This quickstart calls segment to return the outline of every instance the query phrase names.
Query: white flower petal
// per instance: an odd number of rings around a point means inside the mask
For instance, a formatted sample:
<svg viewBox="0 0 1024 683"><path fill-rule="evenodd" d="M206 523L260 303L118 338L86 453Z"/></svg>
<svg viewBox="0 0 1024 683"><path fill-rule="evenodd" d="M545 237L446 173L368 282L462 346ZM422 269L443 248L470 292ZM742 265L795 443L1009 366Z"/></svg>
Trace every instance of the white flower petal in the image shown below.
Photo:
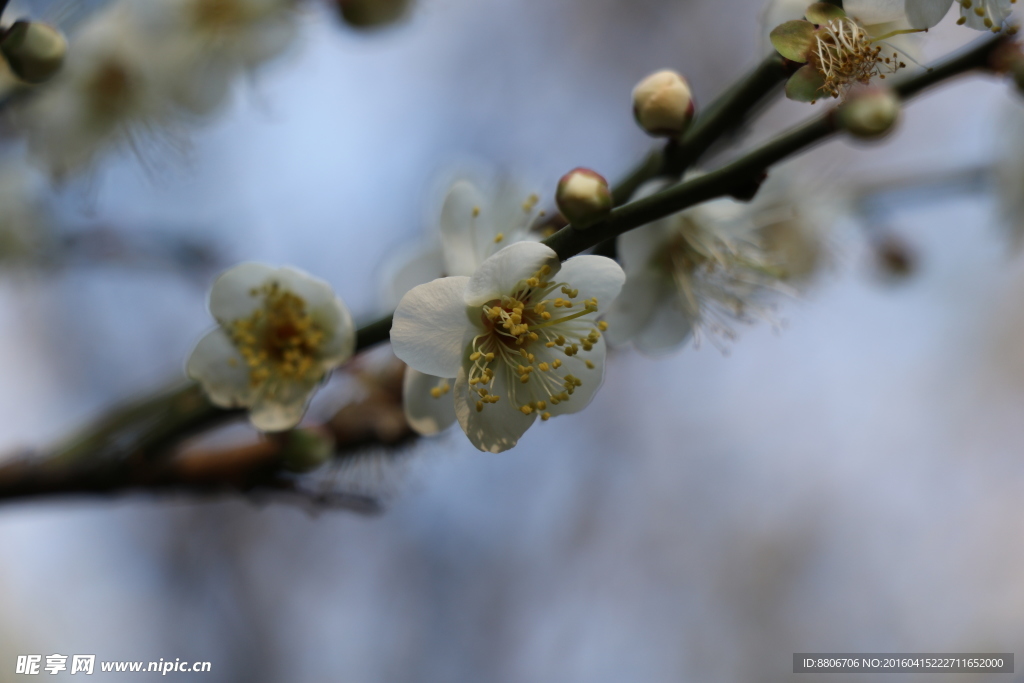
<svg viewBox="0 0 1024 683"><path fill-rule="evenodd" d="M202 338L196 346L188 360L186 371L189 377L201 383L205 392L214 404L223 408L247 407L255 400L255 391L251 385L248 367L225 333L219 327Z"/></svg>
<svg viewBox="0 0 1024 683"><path fill-rule="evenodd" d="M505 179L500 182L492 205L493 209L492 213L497 229L491 235L492 239L499 232L503 232L507 238L511 236L517 239L524 239L529 228L536 214L532 201L537 195L532 195L521 186L509 179Z"/></svg>
<svg viewBox="0 0 1024 683"><path fill-rule="evenodd" d="M516 291L518 283L535 275L542 266L547 265L551 268L550 278L560 269L556 253L544 244L532 242L520 242L506 247L489 258L477 269L469 280L465 293L465 306L480 306L503 295L511 295Z"/></svg>
<svg viewBox="0 0 1024 683"><path fill-rule="evenodd" d="M1001 26L1012 11L1012 6L1010 0L975 0L971 9L961 6L961 16L966 19L965 25L975 30L986 31L991 28L984 23L986 19L990 20L993 26ZM982 10L982 16L976 13L977 8Z"/></svg>
<svg viewBox="0 0 1024 683"><path fill-rule="evenodd" d="M482 411L477 411L476 406L480 396L469 386L467 370L460 366L455 383L455 409L458 422L473 445L480 450L493 453L503 452L515 446L519 439L537 418L536 412L525 416L509 395L518 398L518 379L511 376L511 368L500 366L496 369L495 379L491 392L501 398L497 403L484 405Z"/></svg>
<svg viewBox="0 0 1024 683"><path fill-rule="evenodd" d="M954 0L906 0L905 9L908 21L912 28L930 28L938 24L948 12Z"/></svg>
<svg viewBox="0 0 1024 683"><path fill-rule="evenodd" d="M895 21L902 21L906 19L905 0L844 0L843 7L848 15L855 18L862 24L877 24Z"/></svg>
<svg viewBox="0 0 1024 683"><path fill-rule="evenodd" d="M667 301L666 290L671 287L671 282L664 276L650 269L647 269L628 277L619 295L605 317L609 327L604 336L611 346L622 346L650 324L658 303Z"/></svg>
<svg viewBox="0 0 1024 683"><path fill-rule="evenodd" d="M384 276L386 287L384 296L387 306L391 309L395 308L403 296L414 287L445 276L445 264L442 249L438 244L427 247L420 246L413 250L403 254L389 264Z"/></svg>
<svg viewBox="0 0 1024 683"><path fill-rule="evenodd" d="M455 183L449 191L443 204L440 227L446 271L447 275L472 275L486 257L489 252L496 234L494 218L484 197L472 183L463 180Z"/></svg>
<svg viewBox="0 0 1024 683"><path fill-rule="evenodd" d="M614 260L602 256L584 255L574 257L563 263L558 275L559 281L566 282L569 287L580 290L577 300L584 300L596 297L600 311L608 310L621 291L626 278L624 271Z"/></svg>
<svg viewBox="0 0 1024 683"><path fill-rule="evenodd" d="M319 383L319 380L312 382L268 382L261 388L261 392L250 408L249 419L253 426L262 431L269 432L284 431L297 425L305 413L307 405Z"/></svg>
<svg viewBox="0 0 1024 683"><path fill-rule="evenodd" d="M272 267L261 263L246 262L238 265L221 274L214 283L210 293L209 308L214 318L223 324L251 315L254 310L262 305L263 297L258 294L252 294L253 290L260 288L276 270Z"/></svg>
<svg viewBox="0 0 1024 683"><path fill-rule="evenodd" d="M668 217L625 233L618 238L617 243L618 255L626 272L631 275L645 269L660 250L664 249L673 231L673 217Z"/></svg>
<svg viewBox="0 0 1024 683"><path fill-rule="evenodd" d="M410 426L419 434L425 436L432 436L446 429L456 421L454 398L450 390L436 398L429 392L445 383L451 388L455 384L455 379L445 379L421 373L407 366L403 379L403 405L405 416Z"/></svg>
<svg viewBox="0 0 1024 683"><path fill-rule="evenodd" d="M464 298L470 278L463 276L438 279L414 288L405 295L396 310L390 334L394 352L397 357L418 371L439 377L455 376L461 364L464 336L472 327L468 319Z"/></svg>
<svg viewBox="0 0 1024 683"><path fill-rule="evenodd" d="M693 319L683 311L679 304L678 296L673 292L666 291L662 300L655 304L656 312L647 326L636 335L633 340L635 347L644 354L654 356L662 355L677 348L690 338L693 332Z"/></svg>

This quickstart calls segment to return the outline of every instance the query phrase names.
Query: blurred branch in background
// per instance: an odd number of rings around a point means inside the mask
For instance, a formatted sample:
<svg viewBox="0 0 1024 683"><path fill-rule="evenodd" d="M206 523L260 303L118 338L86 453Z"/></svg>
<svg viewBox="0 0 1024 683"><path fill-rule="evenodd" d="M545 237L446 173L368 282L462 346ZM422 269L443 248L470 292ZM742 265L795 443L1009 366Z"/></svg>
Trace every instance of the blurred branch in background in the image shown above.
<svg viewBox="0 0 1024 683"><path fill-rule="evenodd" d="M218 447L185 442L191 436L244 418L244 411L226 411L211 406L197 385L188 383L141 403L129 404L87 433L48 453L23 453L0 465L0 501L59 495L101 495L146 491L154 493L205 496L241 493L257 500L295 501L318 507L338 508L373 514L382 508L379 500L363 493L334 489L326 476L319 487L315 476L301 476L330 460L327 471L356 462L376 447L386 447L390 458L401 457L401 447L416 436L405 422L401 401L401 381L404 365L394 359L382 366L355 371L365 394L341 408L323 424ZM318 451L322 443L328 448L321 455Z"/></svg>

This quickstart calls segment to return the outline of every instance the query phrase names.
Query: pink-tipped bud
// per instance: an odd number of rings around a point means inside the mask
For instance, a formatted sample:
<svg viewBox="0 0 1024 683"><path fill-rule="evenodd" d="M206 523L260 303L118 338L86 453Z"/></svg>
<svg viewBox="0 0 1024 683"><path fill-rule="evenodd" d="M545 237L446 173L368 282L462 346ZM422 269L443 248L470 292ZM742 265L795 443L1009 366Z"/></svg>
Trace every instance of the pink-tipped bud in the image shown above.
<svg viewBox="0 0 1024 683"><path fill-rule="evenodd" d="M15 75L23 81L34 84L46 81L58 72L62 65L68 49L67 40L59 30L44 23L18 20L8 28L0 39L0 51Z"/></svg>
<svg viewBox="0 0 1024 683"><path fill-rule="evenodd" d="M634 115L639 125L651 136L674 137L685 131L695 115L695 106L690 88L685 79L674 71L666 70L654 73L643 79L633 90Z"/></svg>
<svg viewBox="0 0 1024 683"><path fill-rule="evenodd" d="M869 87L850 93L846 101L838 110L838 119L840 126L854 136L863 139L871 139L883 136L890 132L899 120L902 108L900 98L892 89L884 87Z"/></svg>
<svg viewBox="0 0 1024 683"><path fill-rule="evenodd" d="M563 216L576 228L586 228L608 215L613 207L613 199L606 179L592 170L578 167L565 175L559 181L556 193L556 203Z"/></svg>

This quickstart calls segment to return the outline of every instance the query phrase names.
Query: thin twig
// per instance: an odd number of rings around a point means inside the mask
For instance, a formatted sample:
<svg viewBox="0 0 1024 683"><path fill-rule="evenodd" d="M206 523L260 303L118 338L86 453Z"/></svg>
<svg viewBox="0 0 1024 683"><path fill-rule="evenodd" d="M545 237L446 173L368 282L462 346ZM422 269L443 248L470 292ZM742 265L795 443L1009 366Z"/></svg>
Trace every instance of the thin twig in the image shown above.
<svg viewBox="0 0 1024 683"><path fill-rule="evenodd" d="M98 493L134 488L179 490L184 484L178 477L169 475L162 457L183 440L210 427L241 416L243 411L219 409L211 405L196 385L176 386L151 399L119 408L70 443L42 460L14 462L0 469L0 499L26 498L51 493L87 492ZM752 197L764 173L774 164L820 142L838 130L832 109L786 132L720 168L692 180L678 184L642 200L615 209L608 219L583 231L568 226L544 241L563 260L640 226L714 198L728 195ZM940 63L937 67L901 82L893 88L904 100L935 84L971 70L985 67L994 51L1008 40L1002 33ZM722 119L712 115L701 134L715 139L729 129L728 121L743 120L745 110L760 100L752 88L737 87L721 104ZM388 339L391 322L390 314L357 330L357 350L364 350ZM690 150L676 159L698 158L711 144L703 138L687 147L685 138L680 149ZM630 182L636 182L654 164L648 159ZM256 485L244 478L243 485ZM768 60L758 68L768 69ZM277 471L271 469L271 481Z"/></svg>

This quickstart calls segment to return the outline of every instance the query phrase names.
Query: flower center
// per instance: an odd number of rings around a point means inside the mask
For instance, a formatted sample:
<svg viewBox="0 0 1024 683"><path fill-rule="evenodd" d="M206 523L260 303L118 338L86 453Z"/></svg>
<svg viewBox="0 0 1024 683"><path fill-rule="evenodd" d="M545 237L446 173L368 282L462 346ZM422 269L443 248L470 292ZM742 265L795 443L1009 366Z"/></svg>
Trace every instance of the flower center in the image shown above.
<svg viewBox="0 0 1024 683"><path fill-rule="evenodd" d="M594 324L584 318L597 314L598 304L596 297L578 302L579 292L565 283L547 281L551 268L544 265L534 276L519 283L516 291L486 304L481 308L481 321L485 331L472 340L468 383L480 395L475 407L479 413L485 405L498 402L500 397L492 392L497 371L506 373L511 400L515 400L517 379L531 399L518 405L524 415L539 411L543 420L551 418L546 406L569 400L582 380L559 369L564 365L560 358L550 359L548 355L559 349L569 358L592 351L607 323L603 321ZM580 328L592 326L585 336L580 336ZM587 358L583 362L590 370L596 366Z"/></svg>
<svg viewBox="0 0 1024 683"><path fill-rule="evenodd" d="M194 0L192 7L193 21L196 26L209 31L218 31L240 25L246 17L246 11L239 0Z"/></svg>
<svg viewBox="0 0 1024 683"><path fill-rule="evenodd" d="M134 98L133 88L134 80L128 68L117 59L107 59L99 67L88 82L87 89L93 110L98 115L111 118L117 118L129 109Z"/></svg>
<svg viewBox="0 0 1024 683"><path fill-rule="evenodd" d="M875 44L863 27L849 19L836 19L816 30L815 44L812 50L811 62L824 78L823 90L834 97L839 97L855 83L867 84L874 75L884 78L887 73L893 73L907 65L899 61L895 51L891 57L883 55L881 46Z"/></svg>
<svg viewBox="0 0 1024 683"><path fill-rule="evenodd" d="M277 282L271 282L250 291L250 296L263 296L263 306L255 310L249 317L237 319L227 326L228 334L249 368L251 386L257 386L274 377L297 381L317 380L321 371L317 356L325 340L325 333L308 312L304 299L290 292L281 289Z"/></svg>

